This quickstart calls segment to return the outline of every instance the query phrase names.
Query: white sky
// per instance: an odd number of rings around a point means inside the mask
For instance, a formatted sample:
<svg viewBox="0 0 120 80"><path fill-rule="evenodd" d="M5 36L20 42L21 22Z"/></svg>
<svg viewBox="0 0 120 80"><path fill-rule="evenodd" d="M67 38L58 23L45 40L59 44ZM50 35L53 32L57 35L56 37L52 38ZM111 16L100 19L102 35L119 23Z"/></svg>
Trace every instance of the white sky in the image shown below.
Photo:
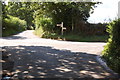
<svg viewBox="0 0 120 80"><path fill-rule="evenodd" d="M109 19L113 20L118 17L118 3L120 0L98 0L104 4L102 4L98 5L97 9L96 7L93 14L91 14L89 20L88 18L88 22L93 23L97 23L101 22L101 23L105 22L109 22Z"/></svg>

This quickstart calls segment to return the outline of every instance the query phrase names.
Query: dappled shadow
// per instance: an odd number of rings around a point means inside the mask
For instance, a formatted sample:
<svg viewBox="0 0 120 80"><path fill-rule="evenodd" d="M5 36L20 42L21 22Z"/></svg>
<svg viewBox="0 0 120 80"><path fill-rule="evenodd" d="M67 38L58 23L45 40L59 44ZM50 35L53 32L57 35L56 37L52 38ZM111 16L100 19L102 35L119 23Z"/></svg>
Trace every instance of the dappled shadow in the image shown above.
<svg viewBox="0 0 120 80"><path fill-rule="evenodd" d="M12 36L8 37L2 37L2 39L12 40L15 39L26 39L28 37L16 36Z"/></svg>
<svg viewBox="0 0 120 80"><path fill-rule="evenodd" d="M115 78L115 75L106 71L103 67L101 67L99 63L98 64L95 58L96 55L84 53L80 52L81 53L74 53L68 50L61 50L55 49L51 47L39 46L8 46L9 54L8 53L10 61L14 61L14 67L12 72L14 80L16 78L23 78L21 79L28 78Z"/></svg>

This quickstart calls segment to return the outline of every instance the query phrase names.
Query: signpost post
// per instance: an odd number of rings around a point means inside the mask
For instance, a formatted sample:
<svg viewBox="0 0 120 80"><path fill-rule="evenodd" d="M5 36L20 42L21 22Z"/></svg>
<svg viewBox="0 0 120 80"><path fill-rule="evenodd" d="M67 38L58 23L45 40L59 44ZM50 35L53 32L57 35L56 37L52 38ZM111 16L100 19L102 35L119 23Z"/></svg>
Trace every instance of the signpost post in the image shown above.
<svg viewBox="0 0 120 80"><path fill-rule="evenodd" d="M66 30L66 27L63 27L63 21L61 24L57 24L58 27L59 25L62 29L61 30L61 35L63 35L63 31Z"/></svg>

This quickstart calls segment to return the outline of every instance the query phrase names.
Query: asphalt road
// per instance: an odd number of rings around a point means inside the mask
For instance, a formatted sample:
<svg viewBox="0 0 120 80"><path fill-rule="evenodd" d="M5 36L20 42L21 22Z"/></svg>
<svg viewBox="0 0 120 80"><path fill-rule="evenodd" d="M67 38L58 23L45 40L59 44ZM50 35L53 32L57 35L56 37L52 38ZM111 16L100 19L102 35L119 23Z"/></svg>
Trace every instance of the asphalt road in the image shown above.
<svg viewBox="0 0 120 80"><path fill-rule="evenodd" d="M9 59L14 62L14 66L12 70L13 78L55 78L116 78L116 75L111 72L107 70L102 66L99 63L96 59L96 56L100 54L103 49L103 46L107 43L97 42L78 42L62 41L47 39L40 38L34 35L32 30L28 30L13 36L0 39L0 44L3 48L3 46L7 47L8 52L9 56Z"/></svg>

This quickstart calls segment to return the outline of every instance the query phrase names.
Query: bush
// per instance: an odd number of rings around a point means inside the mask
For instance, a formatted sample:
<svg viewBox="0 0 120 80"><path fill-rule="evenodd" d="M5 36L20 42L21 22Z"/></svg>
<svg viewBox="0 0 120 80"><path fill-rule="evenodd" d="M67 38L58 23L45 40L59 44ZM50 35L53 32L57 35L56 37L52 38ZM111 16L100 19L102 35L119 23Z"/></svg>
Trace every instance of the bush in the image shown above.
<svg viewBox="0 0 120 80"><path fill-rule="evenodd" d="M3 36L9 36L15 34L24 30L25 30L26 26L26 21L22 20L19 19L19 18L8 15L7 17L2 20L2 28Z"/></svg>
<svg viewBox="0 0 120 80"><path fill-rule="evenodd" d="M45 35L51 33L49 32L53 32L53 26L54 28L52 21L52 19L50 18L36 18L35 21L36 29L35 30L35 34L39 36Z"/></svg>
<svg viewBox="0 0 120 80"><path fill-rule="evenodd" d="M34 31L34 34L40 37L42 37L44 33L43 29L41 28L43 27L40 27Z"/></svg>
<svg viewBox="0 0 120 80"><path fill-rule="evenodd" d="M108 24L103 23L91 24L93 23L88 23L85 27L86 29L84 31L85 34L90 35L101 35L99 36L104 35L108 35L108 33L106 31L106 25Z"/></svg>
<svg viewBox="0 0 120 80"><path fill-rule="evenodd" d="M102 51L103 59L104 57L107 62L108 66L116 72L120 73L119 70L120 72L120 19L119 19L117 20L116 20L110 23L107 27L108 27L107 32L109 32L109 39L106 46L105 47L103 53Z"/></svg>

